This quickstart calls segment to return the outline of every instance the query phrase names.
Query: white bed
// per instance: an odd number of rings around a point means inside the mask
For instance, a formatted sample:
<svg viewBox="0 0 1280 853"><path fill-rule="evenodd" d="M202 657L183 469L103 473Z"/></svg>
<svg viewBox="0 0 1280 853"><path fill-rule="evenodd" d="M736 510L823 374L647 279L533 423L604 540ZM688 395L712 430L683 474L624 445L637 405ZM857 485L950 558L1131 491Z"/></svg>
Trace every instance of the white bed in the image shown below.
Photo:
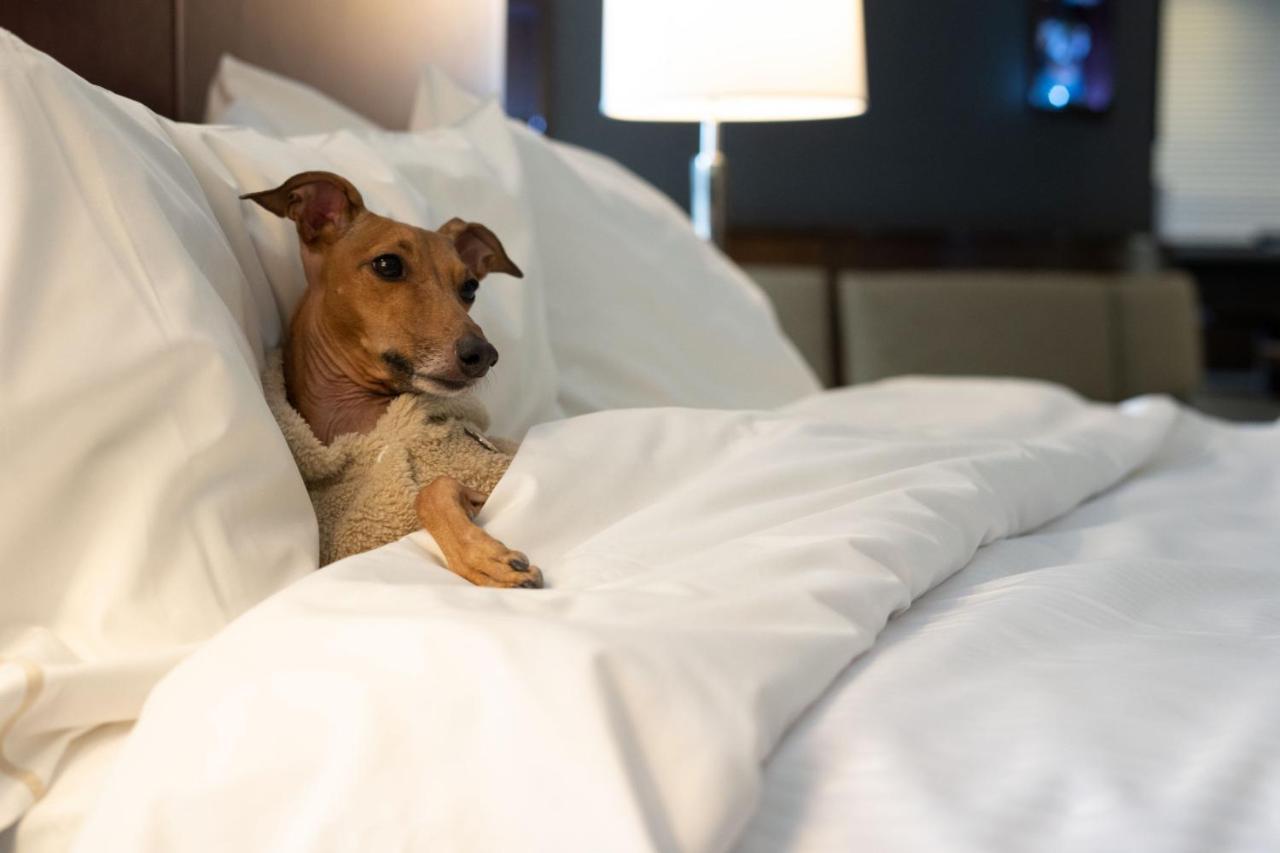
<svg viewBox="0 0 1280 853"><path fill-rule="evenodd" d="M1098 407L1054 386L1012 381L910 378L821 395L758 293L727 261L692 238L675 209L609 162L535 139L457 94L420 100L419 136L348 128L298 141L240 129L172 125L104 95L0 32L1 121L22 131L0 160L34 222L0 228L0 322L16 357L0 382L7 407L5 507L20 510L0 532L6 600L0 607L0 819L24 819L0 841L28 851L321 850L1269 850L1280 836L1280 429L1215 423L1157 397ZM543 592L474 590L443 569L425 533L314 573L314 521L253 377L298 292L290 233L236 202L236 194L292 170L341 165L376 208L431 223L463 207L494 222L530 274L526 289L488 289L484 325L519 365L484 393L524 446L484 511L486 526L539 561L551 587ZM45 220L82 237L65 253ZM89 401L48 396L51 375ZM42 339L21 332L59 316ZM270 108L241 102L244 117Z"/></svg>

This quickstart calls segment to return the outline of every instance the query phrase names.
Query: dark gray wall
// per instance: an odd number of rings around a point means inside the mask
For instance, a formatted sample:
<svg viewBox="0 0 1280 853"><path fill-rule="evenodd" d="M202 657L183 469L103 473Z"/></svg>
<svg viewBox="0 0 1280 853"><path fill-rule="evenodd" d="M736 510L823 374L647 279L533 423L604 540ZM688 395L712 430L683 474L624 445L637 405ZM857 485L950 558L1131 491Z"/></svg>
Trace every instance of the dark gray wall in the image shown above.
<svg viewBox="0 0 1280 853"><path fill-rule="evenodd" d="M863 117L832 121L729 125L723 132L723 146L730 165L730 220L733 225L951 229L1042 230L1113 233L1148 229L1151 216L1151 143L1153 135L1158 0L1112 0L1117 94L1112 110L1104 116L1036 113L1026 105L1031 7L1027 0L865 0L871 108ZM687 204L688 160L698 144L694 125L618 122L598 113L601 0L553 0L550 7L550 115L552 135L612 155L683 204Z"/></svg>

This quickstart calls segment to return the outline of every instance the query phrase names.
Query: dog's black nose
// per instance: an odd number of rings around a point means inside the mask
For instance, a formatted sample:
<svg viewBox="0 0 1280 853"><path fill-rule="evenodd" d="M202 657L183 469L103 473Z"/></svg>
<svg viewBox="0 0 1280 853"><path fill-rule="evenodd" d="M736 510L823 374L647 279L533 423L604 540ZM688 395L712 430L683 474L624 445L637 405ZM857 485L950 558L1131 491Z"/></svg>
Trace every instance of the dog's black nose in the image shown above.
<svg viewBox="0 0 1280 853"><path fill-rule="evenodd" d="M475 335L468 335L459 340L456 345L456 353L463 373L472 378L478 378L486 374L490 367L498 361L498 352L485 338Z"/></svg>

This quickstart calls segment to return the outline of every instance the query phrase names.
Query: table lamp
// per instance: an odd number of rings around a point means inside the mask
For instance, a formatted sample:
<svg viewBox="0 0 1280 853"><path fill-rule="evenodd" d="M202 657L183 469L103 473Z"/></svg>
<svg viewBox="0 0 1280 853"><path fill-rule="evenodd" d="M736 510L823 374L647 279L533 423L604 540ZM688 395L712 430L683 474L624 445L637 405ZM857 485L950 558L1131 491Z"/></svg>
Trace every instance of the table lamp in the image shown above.
<svg viewBox="0 0 1280 853"><path fill-rule="evenodd" d="M603 19L601 112L622 120L700 122L700 149L691 164L691 214L695 231L702 237L723 246L726 221L726 164L719 147L719 125L724 122L778 121L846 117L864 113L868 104L862 0L604 0Z"/></svg>

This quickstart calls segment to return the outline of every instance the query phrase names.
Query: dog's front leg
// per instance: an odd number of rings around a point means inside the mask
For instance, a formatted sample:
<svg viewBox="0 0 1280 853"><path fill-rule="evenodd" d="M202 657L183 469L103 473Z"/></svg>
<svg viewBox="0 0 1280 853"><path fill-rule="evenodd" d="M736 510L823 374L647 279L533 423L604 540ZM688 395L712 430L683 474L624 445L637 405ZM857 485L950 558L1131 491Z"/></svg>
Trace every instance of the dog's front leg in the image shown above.
<svg viewBox="0 0 1280 853"><path fill-rule="evenodd" d="M512 550L480 528L473 520L487 498L484 494L469 488L451 477L439 477L420 490L416 503L417 514L422 525L433 537L443 553L449 569L470 582L480 586L537 588L542 586L542 573L520 552Z"/></svg>

